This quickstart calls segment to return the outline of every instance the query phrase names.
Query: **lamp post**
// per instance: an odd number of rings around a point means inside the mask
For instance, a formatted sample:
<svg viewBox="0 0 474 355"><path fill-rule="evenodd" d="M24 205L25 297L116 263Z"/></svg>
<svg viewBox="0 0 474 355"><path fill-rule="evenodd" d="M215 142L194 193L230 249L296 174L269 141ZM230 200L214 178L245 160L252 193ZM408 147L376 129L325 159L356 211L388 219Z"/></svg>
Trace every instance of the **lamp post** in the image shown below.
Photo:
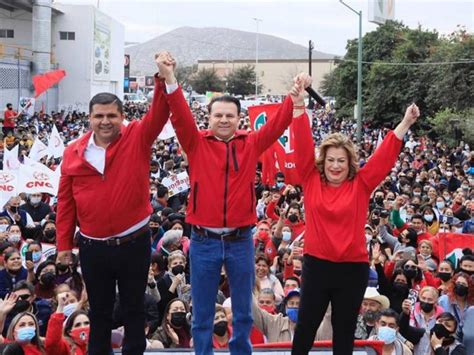
<svg viewBox="0 0 474 355"><path fill-rule="evenodd" d="M259 41L259 22L264 21L261 19L257 18L253 18L253 19L256 23L256 29L257 27L256 36L256 51L255 78L255 99L257 99L258 91L258 70L257 72L258 61Z"/></svg>
<svg viewBox="0 0 474 355"><path fill-rule="evenodd" d="M357 132L356 130L357 137L357 141L360 145L362 137L362 11L357 11L351 7L342 0L338 1L345 6L353 12L359 16L359 32L358 43L357 78Z"/></svg>

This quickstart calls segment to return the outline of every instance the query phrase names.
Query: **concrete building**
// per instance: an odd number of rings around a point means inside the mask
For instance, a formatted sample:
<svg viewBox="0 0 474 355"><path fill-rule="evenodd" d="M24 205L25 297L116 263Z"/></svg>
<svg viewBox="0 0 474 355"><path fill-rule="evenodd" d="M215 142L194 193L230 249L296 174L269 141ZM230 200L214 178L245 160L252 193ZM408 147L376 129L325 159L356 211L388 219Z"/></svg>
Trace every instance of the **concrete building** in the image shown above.
<svg viewBox="0 0 474 355"><path fill-rule="evenodd" d="M258 83L263 85L263 90L262 94L281 95L286 95L291 86L292 80L299 72L308 72L308 59L262 59L258 61L257 71L258 75ZM247 60L198 60L198 70L205 69L214 69L218 75L224 78L234 70L248 65L255 66L255 59ZM313 87L318 90L325 74L329 73L336 68L337 59L312 59L312 67Z"/></svg>
<svg viewBox="0 0 474 355"><path fill-rule="evenodd" d="M44 105L48 111L61 109L87 111L90 98L98 92L108 91L123 98L124 56L124 46L125 30L123 25L105 14L93 6L87 5L67 5L55 2L52 6L50 0L0 0L0 112L4 109L6 103L11 101L16 109L20 97L33 97L32 75L59 68L65 70L67 74L58 86L39 96L36 101L36 110ZM44 23L49 15L49 28ZM45 55L49 60L44 61Z"/></svg>

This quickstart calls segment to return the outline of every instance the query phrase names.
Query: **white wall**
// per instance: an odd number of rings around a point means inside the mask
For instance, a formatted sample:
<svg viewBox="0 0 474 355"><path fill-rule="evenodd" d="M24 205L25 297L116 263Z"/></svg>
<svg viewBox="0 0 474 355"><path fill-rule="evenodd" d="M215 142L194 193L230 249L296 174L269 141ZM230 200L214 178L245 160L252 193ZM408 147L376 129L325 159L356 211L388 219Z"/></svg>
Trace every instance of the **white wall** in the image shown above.
<svg viewBox="0 0 474 355"><path fill-rule="evenodd" d="M10 12L6 10L0 9L0 29L14 29L14 38L1 38L2 43L7 44L31 48L32 42L32 14L27 12L21 12L17 11L13 12ZM29 56L32 53L28 53Z"/></svg>

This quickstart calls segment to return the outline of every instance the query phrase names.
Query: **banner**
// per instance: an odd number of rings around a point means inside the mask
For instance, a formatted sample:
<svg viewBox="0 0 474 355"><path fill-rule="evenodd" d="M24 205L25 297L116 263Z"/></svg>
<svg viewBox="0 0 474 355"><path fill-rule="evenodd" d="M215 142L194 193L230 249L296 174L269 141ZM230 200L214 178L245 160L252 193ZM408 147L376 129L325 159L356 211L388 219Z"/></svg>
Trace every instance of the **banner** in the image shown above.
<svg viewBox="0 0 474 355"><path fill-rule="evenodd" d="M57 129L56 125L53 124L52 132L49 138L48 143L48 150L49 156L56 158L58 158L62 157L65 149L64 143Z"/></svg>
<svg viewBox="0 0 474 355"><path fill-rule="evenodd" d="M110 79L110 67L111 45L111 39L110 18L98 11L96 11L95 14L94 33L93 54L93 68L94 80L104 80L106 81Z"/></svg>
<svg viewBox="0 0 474 355"><path fill-rule="evenodd" d="M20 193L47 193L55 196L58 190L58 186L55 186L56 184L55 172L50 169L42 164L36 162L34 166L22 165L18 172L18 178L17 191Z"/></svg>
<svg viewBox="0 0 474 355"><path fill-rule="evenodd" d="M10 198L19 194L17 187L17 171L0 170L0 208L2 208Z"/></svg>
<svg viewBox="0 0 474 355"><path fill-rule="evenodd" d="M395 16L395 0L370 0L369 3L368 19L369 21L380 25L384 24L388 20L394 20Z"/></svg>
<svg viewBox="0 0 474 355"><path fill-rule="evenodd" d="M183 172L176 175L172 175L167 177L162 180L162 184L169 189L169 197L171 197L177 194L185 191L189 189L189 177L187 173L188 172Z"/></svg>
<svg viewBox="0 0 474 355"><path fill-rule="evenodd" d="M265 184L274 185L275 174L280 171L284 173L286 184L300 184L300 179L295 168L294 149L294 136L291 124L279 139L261 155L262 169L262 182ZM248 107L252 130L257 131L265 124L275 116L281 104L269 104L265 105L252 106Z"/></svg>
<svg viewBox="0 0 474 355"><path fill-rule="evenodd" d="M446 259L450 260L457 269L458 260L463 256L462 251L465 248L470 248L474 250L474 234L452 233L438 233L438 241L439 259L440 261Z"/></svg>
<svg viewBox="0 0 474 355"><path fill-rule="evenodd" d="M33 116L35 112L35 98L24 97L20 97L19 104L19 112L22 112L28 115L29 116Z"/></svg>
<svg viewBox="0 0 474 355"><path fill-rule="evenodd" d="M39 161L43 157L48 155L48 147L38 138L36 138L30 150L30 152L28 156L29 158L35 161Z"/></svg>

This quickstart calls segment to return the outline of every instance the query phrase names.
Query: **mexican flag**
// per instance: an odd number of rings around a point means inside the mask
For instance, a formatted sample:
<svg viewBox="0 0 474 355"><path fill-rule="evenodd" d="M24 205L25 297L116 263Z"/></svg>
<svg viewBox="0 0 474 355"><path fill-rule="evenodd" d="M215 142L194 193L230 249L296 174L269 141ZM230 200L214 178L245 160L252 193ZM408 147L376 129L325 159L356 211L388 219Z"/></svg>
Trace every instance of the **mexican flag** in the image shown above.
<svg viewBox="0 0 474 355"><path fill-rule="evenodd" d="M474 249L474 234L448 233L439 233L438 237L439 259L440 261L446 259L452 262L452 264L457 268L458 260L463 256L462 251L463 249L468 248Z"/></svg>

